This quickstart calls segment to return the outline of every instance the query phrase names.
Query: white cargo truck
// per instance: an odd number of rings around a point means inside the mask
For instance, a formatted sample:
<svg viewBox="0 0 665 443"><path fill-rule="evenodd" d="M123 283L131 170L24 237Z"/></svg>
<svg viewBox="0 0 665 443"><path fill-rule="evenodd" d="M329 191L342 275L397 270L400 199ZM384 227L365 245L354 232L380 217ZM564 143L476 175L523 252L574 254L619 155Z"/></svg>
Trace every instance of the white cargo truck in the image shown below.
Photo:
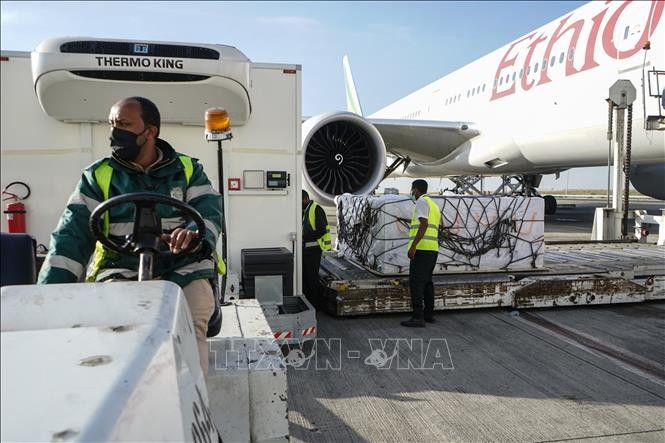
<svg viewBox="0 0 665 443"><path fill-rule="evenodd" d="M127 96L145 96L156 103L162 116L161 137L170 142L176 150L201 160L214 187L224 196L225 234L218 244L218 255L226 258L227 271L221 295L231 303L222 307L222 331L210 340L210 370L206 386L192 350L196 349L187 321L179 313L187 309L178 287L168 282L149 282L2 287L2 385L23 387L2 392L2 440L146 440L205 441L217 430L224 441L259 441L282 440L289 434L286 416L286 368L276 338L315 338L316 320L312 306L301 296L301 70L299 65L253 63L233 46L87 38L55 38L44 41L32 53L3 51L1 62L2 188L15 181L27 184L32 194L24 201L27 233L46 246L80 174L81 169L110 153L108 115L111 105ZM208 108L223 108L228 112L232 137L220 142L208 142L204 136L204 115ZM57 369L44 378L44 389L28 389L38 370L26 370L34 350L43 348ZM12 404L29 405L32 426L15 419ZM150 376L166 371L171 374L153 386ZM256 298L241 301L241 285ZM51 412L77 403L71 414ZM10 229L3 216L2 233ZM159 430L162 422L169 422L169 427ZM51 396L48 386L58 386Z"/></svg>

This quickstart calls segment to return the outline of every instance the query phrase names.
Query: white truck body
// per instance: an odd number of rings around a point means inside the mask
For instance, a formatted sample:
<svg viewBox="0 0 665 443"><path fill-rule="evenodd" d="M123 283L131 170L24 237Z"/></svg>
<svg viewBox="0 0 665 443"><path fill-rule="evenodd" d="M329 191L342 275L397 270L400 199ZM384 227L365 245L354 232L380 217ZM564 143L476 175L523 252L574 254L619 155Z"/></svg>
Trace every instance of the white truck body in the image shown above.
<svg viewBox="0 0 665 443"><path fill-rule="evenodd" d="M75 75L68 71L94 69L100 54L60 54L55 52L57 45L74 39L49 39L32 54L25 52L2 51L1 106L1 186L20 180L32 188L32 195L25 202L27 213L27 231L40 243L46 245L79 178L81 169L100 158L110 155L108 113L114 102L127 96L143 95L154 101L160 110L163 122L160 135L178 151L201 160L214 187L219 190L216 145L204 139L204 114L207 108L222 107L229 111L233 139L223 142L225 178L242 178L245 170L284 171L291 176L290 185L284 190L244 189L229 192L224 183L224 211L227 219L228 257L227 266L231 274L240 275L240 251L245 248L284 247L297 254L301 249L301 96L301 66L253 63L232 47L229 58L223 59L229 47L221 46L222 59L213 64L181 59L184 68L134 68L154 72L180 74L184 71L200 75L207 72L209 80L186 82L140 82L94 79ZM293 287L296 294L301 294L301 266L297 256L294 265ZM128 70L123 66L102 66L101 72ZM7 233L7 221L3 216L2 231ZM45 113L35 91L41 92ZM85 122L82 106L90 116ZM156 57L129 57L140 60ZM234 100L222 101L232 95Z"/></svg>

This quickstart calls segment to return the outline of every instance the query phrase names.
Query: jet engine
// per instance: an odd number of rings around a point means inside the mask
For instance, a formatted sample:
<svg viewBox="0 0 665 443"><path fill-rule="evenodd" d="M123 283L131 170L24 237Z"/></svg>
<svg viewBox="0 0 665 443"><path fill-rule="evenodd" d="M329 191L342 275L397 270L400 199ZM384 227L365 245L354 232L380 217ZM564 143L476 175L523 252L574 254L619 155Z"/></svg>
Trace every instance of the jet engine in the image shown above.
<svg viewBox="0 0 665 443"><path fill-rule="evenodd" d="M665 200L665 164L661 163L662 164L641 165L633 166L631 169L631 176L630 180L633 186L636 190L644 195L661 200Z"/></svg>
<svg viewBox="0 0 665 443"><path fill-rule="evenodd" d="M371 193L383 179L386 167L386 150L381 136L375 127L357 114L345 112L332 112L313 117L304 122L302 129L303 137L303 163L304 186L310 193L312 198L322 205L334 205L334 196L346 193L362 195Z"/></svg>

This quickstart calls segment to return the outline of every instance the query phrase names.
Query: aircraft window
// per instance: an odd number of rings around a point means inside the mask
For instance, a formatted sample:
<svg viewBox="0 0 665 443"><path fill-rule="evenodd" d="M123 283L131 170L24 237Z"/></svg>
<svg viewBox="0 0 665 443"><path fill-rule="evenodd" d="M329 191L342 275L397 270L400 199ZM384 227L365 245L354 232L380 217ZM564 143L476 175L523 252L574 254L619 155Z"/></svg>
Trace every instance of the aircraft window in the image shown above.
<svg viewBox="0 0 665 443"><path fill-rule="evenodd" d="M555 56L552 56L550 60L550 67L551 67L555 64L556 58Z"/></svg>
<svg viewBox="0 0 665 443"><path fill-rule="evenodd" d="M526 76L527 74L527 76L529 75L531 70L531 66L529 65L527 68Z"/></svg>
<svg viewBox="0 0 665 443"><path fill-rule="evenodd" d="M624 34L623 38L624 40L628 38L629 34L629 32L630 26L629 25L625 27Z"/></svg>
<svg viewBox="0 0 665 443"><path fill-rule="evenodd" d="M545 59L543 59L542 63L541 67L542 65L542 70L545 71L547 70L547 60Z"/></svg>
<svg viewBox="0 0 665 443"><path fill-rule="evenodd" d="M575 48L570 48L568 54L568 60L571 61L574 59Z"/></svg>
<svg viewBox="0 0 665 443"><path fill-rule="evenodd" d="M458 94L457 99L458 97L458 101L461 100L461 94Z"/></svg>
<svg viewBox="0 0 665 443"><path fill-rule="evenodd" d="M537 63L535 63L534 67L534 71L532 72L536 73L538 70L538 65L539 67L538 61Z"/></svg>
<svg viewBox="0 0 665 443"><path fill-rule="evenodd" d="M510 74L506 74L505 82L508 83L510 78Z"/></svg>
<svg viewBox="0 0 665 443"><path fill-rule="evenodd" d="M485 84L483 84L482 86L482 90L484 93L485 89Z"/></svg>
<svg viewBox="0 0 665 443"><path fill-rule="evenodd" d="M470 95L470 90L467 90L466 97L468 98Z"/></svg>
<svg viewBox="0 0 665 443"><path fill-rule="evenodd" d="M503 77L501 77L499 83L499 85L502 85L503 83Z"/></svg>
<svg viewBox="0 0 665 443"><path fill-rule="evenodd" d="M562 63L564 59L565 54L563 53L565 52L561 52L560 56L559 57L559 63Z"/></svg>
<svg viewBox="0 0 665 443"><path fill-rule="evenodd" d="M521 68L519 74L519 78L522 78L523 74L523 68Z"/></svg>
<svg viewBox="0 0 665 443"><path fill-rule="evenodd" d="M512 76L512 80L514 83L516 76L516 72L514 72Z"/></svg>

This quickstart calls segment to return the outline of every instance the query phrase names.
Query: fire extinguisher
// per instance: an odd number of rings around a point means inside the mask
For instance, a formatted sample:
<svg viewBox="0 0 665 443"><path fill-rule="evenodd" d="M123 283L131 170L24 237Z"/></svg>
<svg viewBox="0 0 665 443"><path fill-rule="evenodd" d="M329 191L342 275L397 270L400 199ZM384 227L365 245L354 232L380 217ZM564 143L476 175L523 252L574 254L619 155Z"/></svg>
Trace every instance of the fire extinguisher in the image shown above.
<svg viewBox="0 0 665 443"><path fill-rule="evenodd" d="M26 233L26 210L25 205L20 201L27 199L31 193L30 187L25 183L16 181L8 184L2 191L3 196L7 195L8 197L3 198L3 201L8 200L12 200L12 202L8 203L5 210L3 211L6 215L8 224L8 229L9 233ZM14 185L22 185L27 191L26 195L22 197L8 191L9 188Z"/></svg>

